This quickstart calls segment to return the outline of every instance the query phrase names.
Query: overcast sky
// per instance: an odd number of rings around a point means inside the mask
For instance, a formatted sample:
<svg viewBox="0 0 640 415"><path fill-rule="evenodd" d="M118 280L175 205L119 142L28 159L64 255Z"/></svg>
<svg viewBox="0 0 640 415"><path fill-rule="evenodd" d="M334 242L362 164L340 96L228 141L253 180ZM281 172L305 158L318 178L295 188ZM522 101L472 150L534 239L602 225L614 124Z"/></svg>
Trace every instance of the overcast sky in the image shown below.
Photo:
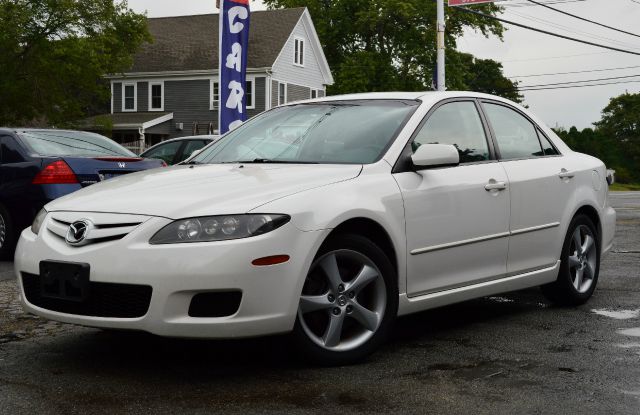
<svg viewBox="0 0 640 415"><path fill-rule="evenodd" d="M490 58L503 63L505 76L513 77L527 75L639 66L631 69L564 75L520 78L521 86L639 75L635 78L625 78L600 82L640 81L640 56L610 51L553 37L509 25L502 42L495 38L486 39L482 35L469 31L458 42L458 48L482 58ZM610 98L626 92L640 93L640 82L580 88L534 91L525 92L525 103L549 125L569 127L575 125L579 128L588 127L600 118L600 112L607 104ZM640 38L624 34L572 18L538 6L530 6L526 0L507 0L502 3L507 5L503 18L558 33L620 48L640 52ZM631 0L586 0L553 5L559 9L627 31L640 34L640 4ZM129 0L130 7L139 12L146 11L149 17L211 13L216 12L215 0ZM257 0L251 3L252 10L264 9L262 1ZM568 0L553 0L559 2Z"/></svg>

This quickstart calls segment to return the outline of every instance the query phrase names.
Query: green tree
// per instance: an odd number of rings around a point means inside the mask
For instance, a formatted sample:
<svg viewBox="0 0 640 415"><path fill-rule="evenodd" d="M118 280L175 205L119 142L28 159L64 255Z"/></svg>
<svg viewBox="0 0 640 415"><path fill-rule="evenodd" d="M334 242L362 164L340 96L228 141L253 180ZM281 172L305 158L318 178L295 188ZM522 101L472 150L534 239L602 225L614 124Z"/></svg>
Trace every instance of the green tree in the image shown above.
<svg viewBox="0 0 640 415"><path fill-rule="evenodd" d="M610 103L602 110L602 119L594 124L596 129L586 128L580 131L576 127L572 127L568 130L561 129L556 131L566 144L575 151L591 155L600 159L609 167L616 170L616 179L622 183L640 182L640 94L624 94L610 99Z"/></svg>
<svg viewBox="0 0 640 415"><path fill-rule="evenodd" d="M0 106L0 125L57 124L81 117L103 107L110 97L109 85L103 79L104 74L122 72L131 66L133 54L143 42L152 40L146 26L146 17L129 9L126 1L98 0L0 0Z"/></svg>
<svg viewBox="0 0 640 415"><path fill-rule="evenodd" d="M625 94L612 98L609 103L602 111L602 119L595 124L599 132L613 142L620 151L621 155L621 161L624 167L628 169L630 176L636 181L640 181L640 93L634 94L625 93Z"/></svg>
<svg viewBox="0 0 640 415"><path fill-rule="evenodd" d="M510 99L516 102L522 102L523 98L518 89L517 82L512 81L504 76L502 72L502 64L493 60L475 58L470 54L454 52L461 55L462 71L463 75L461 89L497 95Z"/></svg>
<svg viewBox="0 0 640 415"><path fill-rule="evenodd" d="M432 0L264 0L270 8L293 7L307 7L312 16L328 61L334 74L335 84L328 89L330 94L356 92L400 90L408 91L430 89L436 60L436 2ZM485 35L502 36L503 28L499 22L463 12L455 8L448 8L445 43L447 48L447 89L474 89L478 91L495 93L519 100L517 86L502 75L500 63L488 60L474 60L471 55L456 52L456 39L461 36L465 28L478 31ZM483 12L494 15L502 9L496 4L487 4L476 7Z"/></svg>

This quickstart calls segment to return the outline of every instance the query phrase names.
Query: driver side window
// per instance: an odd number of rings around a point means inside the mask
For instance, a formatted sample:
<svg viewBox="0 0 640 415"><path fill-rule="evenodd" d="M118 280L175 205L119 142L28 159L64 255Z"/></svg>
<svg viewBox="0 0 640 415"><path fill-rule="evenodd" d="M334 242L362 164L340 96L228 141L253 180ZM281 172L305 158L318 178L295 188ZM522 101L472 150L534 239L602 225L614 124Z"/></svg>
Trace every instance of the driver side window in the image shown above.
<svg viewBox="0 0 640 415"><path fill-rule="evenodd" d="M461 163L475 162L489 160L490 156L487 140L480 116L474 102L468 101L446 103L436 109L422 127L412 143L412 149L414 153L421 144L447 144L454 145L458 150Z"/></svg>

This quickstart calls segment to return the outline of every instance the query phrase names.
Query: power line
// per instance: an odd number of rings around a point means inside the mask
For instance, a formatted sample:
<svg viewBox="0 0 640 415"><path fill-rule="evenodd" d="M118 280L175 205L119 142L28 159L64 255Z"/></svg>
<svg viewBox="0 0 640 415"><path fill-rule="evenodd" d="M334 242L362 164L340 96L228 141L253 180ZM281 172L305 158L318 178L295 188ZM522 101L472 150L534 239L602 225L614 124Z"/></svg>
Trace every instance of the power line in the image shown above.
<svg viewBox="0 0 640 415"><path fill-rule="evenodd" d="M552 36L580 43L615 51L640 56L640 52L631 51L610 46L600 44L567 36L532 27L494 16L483 13L463 7L459 7L458 9L464 12L474 14L499 21L505 23Z"/></svg>
<svg viewBox="0 0 640 415"><path fill-rule="evenodd" d="M610 26L588 19L567 12L550 6L547 4L543 3L533 0L526 0L532 3L565 15L584 21L603 27L622 33L637 37L640 37L640 35L626 31Z"/></svg>
<svg viewBox="0 0 640 415"><path fill-rule="evenodd" d="M505 63L510 62L521 62L536 61L543 60L560 59L564 59L574 57L589 56L616 53L610 51L608 52L598 52L590 53L572 54L568 55L552 56L533 58L519 59L505 60L501 61Z"/></svg>
<svg viewBox="0 0 640 415"><path fill-rule="evenodd" d="M607 68L588 70L576 71L562 72L552 73L534 74L509 76L509 78L524 78L546 76L563 75L574 74L589 73L598 72L613 71L618 70L633 69L640 68L640 64L635 66L631 66L614 68Z"/></svg>
<svg viewBox="0 0 640 415"><path fill-rule="evenodd" d="M629 78L640 77L640 75L630 75L626 76L623 76L603 78L585 80L577 81L570 81L564 82L552 83L533 85L526 85L522 86L523 89L541 87L553 86L573 84L588 82L606 81L611 80L624 79Z"/></svg>
<svg viewBox="0 0 640 415"><path fill-rule="evenodd" d="M502 4L499 6L504 7L533 7L537 6L532 4L526 3L509 3L505 4ZM583 2L587 0L554 0L552 1L548 1L544 3L547 4L566 4L568 3ZM633 1L635 0L630 0Z"/></svg>
<svg viewBox="0 0 640 415"><path fill-rule="evenodd" d="M612 82L593 84L578 85L566 86L558 86L554 87L542 88L527 89L525 90L519 89L519 93L520 92L543 91L544 90L566 89L577 88L589 87L609 85L620 84L627 84L640 82L640 80L633 80L631 81L622 81Z"/></svg>
<svg viewBox="0 0 640 415"><path fill-rule="evenodd" d="M568 26L558 23L544 19L510 10L509 13L520 17L527 20L550 25L550 26L575 34L584 36L592 39L608 41L617 44L618 46L625 47L629 49L637 49L634 45L612 38L600 35L592 34L587 32L572 28Z"/></svg>

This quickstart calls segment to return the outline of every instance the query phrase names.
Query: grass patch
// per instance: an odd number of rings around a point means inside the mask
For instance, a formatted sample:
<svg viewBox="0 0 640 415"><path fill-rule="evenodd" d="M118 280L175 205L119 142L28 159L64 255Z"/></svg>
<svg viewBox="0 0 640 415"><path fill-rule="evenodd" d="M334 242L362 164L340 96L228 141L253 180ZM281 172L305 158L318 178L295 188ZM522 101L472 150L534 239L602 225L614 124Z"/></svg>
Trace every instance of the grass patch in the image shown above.
<svg viewBox="0 0 640 415"><path fill-rule="evenodd" d="M640 191L640 184L633 183L631 184L615 183L608 187L610 191Z"/></svg>

